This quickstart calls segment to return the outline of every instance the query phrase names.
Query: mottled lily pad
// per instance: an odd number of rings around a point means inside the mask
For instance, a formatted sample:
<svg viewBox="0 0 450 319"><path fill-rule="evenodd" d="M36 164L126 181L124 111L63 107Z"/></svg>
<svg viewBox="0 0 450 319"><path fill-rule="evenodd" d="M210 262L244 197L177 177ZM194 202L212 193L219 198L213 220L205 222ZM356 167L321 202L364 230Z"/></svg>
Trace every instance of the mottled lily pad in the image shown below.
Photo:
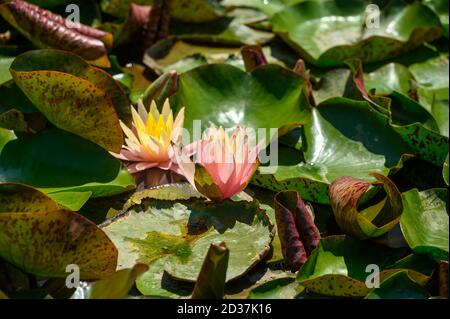
<svg viewBox="0 0 450 319"><path fill-rule="evenodd" d="M56 202L46 195L38 190L28 186L20 184L8 183L2 183L0 186L0 212L45 212L59 210L60 208Z"/></svg>
<svg viewBox="0 0 450 319"><path fill-rule="evenodd" d="M77 213L66 211L59 210L46 212L24 212L0 213L0 257L18 267L24 271L44 278L67 277L66 267L71 264L76 264L80 270L80 278L86 280L99 279L114 273L117 262L117 249L105 233L93 223Z"/></svg>
<svg viewBox="0 0 450 319"><path fill-rule="evenodd" d="M113 78L102 71L90 66L79 58L69 53L55 50L29 51L15 59L11 67L11 72L16 83L37 108L46 116L48 120L58 127L90 140L111 151L120 152L123 140L122 131L120 127L118 114L120 110L122 117L127 117L126 113L127 103L123 92Z"/></svg>
<svg viewBox="0 0 450 319"><path fill-rule="evenodd" d="M242 276L268 253L270 244L273 238L273 226L257 202L237 201L228 200L221 203L214 203L198 198L182 199L175 201L157 199L150 197L141 200L141 204L133 206L123 213L106 222L101 226L119 249L118 269L127 268L130 264L138 261L149 264L150 268L137 282L138 290L147 295L174 295L162 287L163 283L164 270L171 276L180 280L192 282L196 280L201 268L206 253L211 243L225 242L230 251L229 262L226 281ZM175 186L161 186L169 190ZM154 197L161 196L159 191Z"/></svg>

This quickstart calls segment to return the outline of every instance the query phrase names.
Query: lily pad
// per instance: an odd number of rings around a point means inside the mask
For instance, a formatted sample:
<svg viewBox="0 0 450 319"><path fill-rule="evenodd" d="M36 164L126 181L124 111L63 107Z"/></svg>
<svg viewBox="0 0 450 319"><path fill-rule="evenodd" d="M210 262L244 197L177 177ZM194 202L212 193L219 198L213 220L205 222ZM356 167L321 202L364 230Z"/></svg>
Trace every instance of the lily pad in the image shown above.
<svg viewBox="0 0 450 319"><path fill-rule="evenodd" d="M178 83L178 89L175 99L178 107L186 106L185 117L186 128L193 131L193 120L201 120L201 125L204 130L212 123L228 128L240 125L255 129L261 128L270 129L302 122L309 113L308 106L303 100L302 90L304 85L303 79L293 72L276 65L264 65L248 73L230 65L205 65L180 75Z"/></svg>
<svg viewBox="0 0 450 319"><path fill-rule="evenodd" d="M72 208L76 199L69 197L61 197L60 192L84 193L91 192L93 197L107 196L123 192L134 188L134 181L131 175L125 170L121 169L121 164L104 150L95 144L70 133L56 129L49 129L34 135L21 137L7 143L0 155L0 182L6 182L21 183L33 186L50 195L55 193L57 199L61 205ZM80 194L83 198L86 194Z"/></svg>
<svg viewBox="0 0 450 319"><path fill-rule="evenodd" d="M27 52L15 59L11 67L11 72L16 83L37 108L46 116L48 120L58 127L81 136L98 144L108 150L118 152L121 147L123 139L118 116L119 109L123 117L126 117L124 109L128 107L125 95L113 78L102 71L94 68L73 54L55 50L45 50Z"/></svg>
<svg viewBox="0 0 450 319"><path fill-rule="evenodd" d="M420 104L424 106L433 116L439 128L440 133L445 136L449 137L449 64L448 55L442 55L436 58L430 59L424 62L411 65L409 69L414 76L418 83L417 93L418 95Z"/></svg>
<svg viewBox="0 0 450 319"><path fill-rule="evenodd" d="M271 19L274 29L288 43L310 62L320 66L333 66L342 65L344 61L350 58L358 58L365 62L374 62L386 59L408 51L425 42L429 42L440 37L442 32L440 20L430 8L420 3L415 3L405 6L400 4L400 0L381 10L380 23L379 27L365 25L367 5L373 4L369 1L303 1L298 4L290 6L274 15Z"/></svg>
<svg viewBox="0 0 450 319"><path fill-rule="evenodd" d="M234 65L244 70L244 64L241 53L239 48L235 47L229 47L221 46L209 47L201 44L189 43L172 37L160 41L147 50L144 59L144 63L158 73L164 73L172 70L176 70L178 74L183 73L202 65L209 64L224 63ZM264 54L267 59L268 63L277 64L285 66L283 62L274 57L270 46L266 46L262 48Z"/></svg>
<svg viewBox="0 0 450 319"><path fill-rule="evenodd" d="M274 34L267 32L254 29L246 25L248 17L248 11L244 9L236 9L225 16L208 23L207 25L198 23L198 24L175 22L171 23L171 34L182 40L199 41L204 43L208 42L216 44L218 43L227 45L258 44L262 45L274 38Z"/></svg>
<svg viewBox="0 0 450 319"><path fill-rule="evenodd" d="M297 279L300 283L312 292L330 296L362 297L368 294L370 290L366 283L373 271L369 269L368 265L376 265L380 271L380 282L387 276L402 270L396 267L395 262L404 255L405 249L395 249L376 244L366 241L359 241L346 236L341 235L323 238L316 249L305 264L298 273ZM408 269L408 272L413 276L423 277L424 275L419 273L415 270Z"/></svg>
<svg viewBox="0 0 450 319"><path fill-rule="evenodd" d="M330 203L327 192L329 184L334 180L345 175L370 181L372 177L368 177L368 173L377 172L386 174L388 170L385 165L385 157L371 152L361 143L348 138L324 119L318 109L313 109L310 122L303 126L304 135L306 140L307 149L296 158L292 158L295 164L285 165L281 163L277 166L260 167L257 174L251 181L257 185L263 186L276 191L280 191L284 189L296 189L302 198L321 203Z"/></svg>
<svg viewBox="0 0 450 319"><path fill-rule="evenodd" d="M404 207L404 211L400 220L401 229L408 244L416 253L429 253L437 260L448 260L449 256L449 223L447 209L447 190L443 189L432 189L420 192L416 188L402 194Z"/></svg>
<svg viewBox="0 0 450 319"><path fill-rule="evenodd" d="M22 213L18 212L6 213L0 213L0 257L18 267L24 271L44 278L67 277L66 267L71 264L76 264L80 270L80 278L86 280L99 279L114 273L117 262L117 250L106 234L94 224L82 216L72 212L59 210L47 212L30 212ZM34 249L22 249L31 245Z"/></svg>
<svg viewBox="0 0 450 319"><path fill-rule="evenodd" d="M364 75L365 88L369 91L374 89L377 94L388 94L393 92L391 91L396 91L405 94L411 89L411 85L410 81L414 81L414 77L407 67L397 63L390 63L381 67L370 73Z"/></svg>
<svg viewBox="0 0 450 319"><path fill-rule="evenodd" d="M45 212L59 210L60 208L51 198L38 190L28 186L20 184L8 183L2 183L0 186L0 213L7 212Z"/></svg>
<svg viewBox="0 0 450 319"><path fill-rule="evenodd" d="M9 68L13 61L15 57L7 56L3 56L0 52L0 85L6 82L12 78L8 71Z"/></svg>
<svg viewBox="0 0 450 319"><path fill-rule="evenodd" d="M409 276L407 271L401 271L391 275L380 283L380 287L376 288L369 292L365 299L428 299L430 296L429 292L424 288L418 284Z"/></svg>
<svg viewBox="0 0 450 319"><path fill-rule="evenodd" d="M425 0L423 3L433 9L439 17L441 22L444 29L444 36L449 37L449 2L445 0Z"/></svg>
<svg viewBox="0 0 450 319"><path fill-rule="evenodd" d="M214 203L198 198L182 199L175 201L160 199L164 190L168 191L175 186L168 185L160 188L151 195L147 192L148 198L142 200L141 204L133 206L125 212L104 223L102 227L119 249L118 269L127 268L132 263L137 261L149 264L150 268L137 282L138 290L147 295L174 295L162 288L162 279L165 270L170 276L180 280L194 282L197 278L207 251L211 243L225 242L230 250L229 262L226 280L231 280L243 275L267 254L274 235L273 226L257 202L237 201L228 200L221 203Z"/></svg>

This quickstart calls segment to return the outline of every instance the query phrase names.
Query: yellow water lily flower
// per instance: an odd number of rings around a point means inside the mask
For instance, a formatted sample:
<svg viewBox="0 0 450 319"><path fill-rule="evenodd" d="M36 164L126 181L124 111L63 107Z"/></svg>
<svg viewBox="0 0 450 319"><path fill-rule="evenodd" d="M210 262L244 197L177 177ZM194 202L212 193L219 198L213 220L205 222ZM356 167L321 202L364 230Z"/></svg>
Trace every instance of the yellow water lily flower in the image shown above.
<svg viewBox="0 0 450 319"><path fill-rule="evenodd" d="M127 127L124 123L120 123L122 129L126 136L125 142L120 153L110 153L115 157L131 163L127 167L131 173L136 173L151 168L157 168L179 172L178 165L172 160L173 156L173 145L180 144L184 121L184 108L180 109L174 121L173 113L167 98L160 113L158 110L155 101L151 101L149 113L141 101L138 102L138 110L131 106L132 118L132 128Z"/></svg>

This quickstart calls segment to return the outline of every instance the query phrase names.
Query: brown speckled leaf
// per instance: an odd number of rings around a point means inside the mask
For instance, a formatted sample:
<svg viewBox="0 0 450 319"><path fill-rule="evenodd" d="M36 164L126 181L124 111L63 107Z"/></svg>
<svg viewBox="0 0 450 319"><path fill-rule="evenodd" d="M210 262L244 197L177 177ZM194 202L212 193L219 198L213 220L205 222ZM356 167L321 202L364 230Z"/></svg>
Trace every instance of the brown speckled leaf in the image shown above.
<svg viewBox="0 0 450 319"><path fill-rule="evenodd" d="M78 135L95 143L112 152L119 152L122 146L123 138L117 113L107 93L98 86L88 81L69 74L56 71L44 71L18 72L11 69L14 80L36 107L46 116L49 121L59 128Z"/></svg>
<svg viewBox="0 0 450 319"><path fill-rule="evenodd" d="M110 66L107 56L107 47L112 46L112 38L111 34L80 24L75 27L69 27L64 18L21 0L14 0L4 5L0 6L0 13L4 18L27 38L36 46L40 48L57 48L73 52L101 67L108 67Z"/></svg>
<svg viewBox="0 0 450 319"><path fill-rule="evenodd" d="M93 223L79 214L62 210L47 212L9 213L0 213L0 257L11 263L24 271L45 278L60 277L65 278L71 273L66 273L66 265L75 264L80 267L80 279L85 280L99 279L115 273L118 253L114 245L105 233Z"/></svg>
<svg viewBox="0 0 450 319"><path fill-rule="evenodd" d="M403 210L403 206L400 192L392 181L383 175L375 173L370 174L378 180L371 183L366 181L347 176L336 179L329 187L329 195L331 204L335 218L340 228L346 233L361 239L378 237L386 233L390 230L399 222L400 216ZM381 186L387 195L385 199L380 202L359 212L358 206L371 185L376 186Z"/></svg>
<svg viewBox="0 0 450 319"><path fill-rule="evenodd" d="M36 189L25 185L12 183L4 183L0 185L0 213L7 212L41 212L54 211L60 209L57 203L55 202L48 196Z"/></svg>
<svg viewBox="0 0 450 319"><path fill-rule="evenodd" d="M28 51L16 57L10 68L17 72L29 72L46 70L51 71L57 71L70 74L91 82L104 90L111 100L117 112L120 119L125 123L129 124L131 120L130 104L128 98L123 90L113 77L106 72L96 67L90 65L80 57L70 52L53 49L41 49Z"/></svg>

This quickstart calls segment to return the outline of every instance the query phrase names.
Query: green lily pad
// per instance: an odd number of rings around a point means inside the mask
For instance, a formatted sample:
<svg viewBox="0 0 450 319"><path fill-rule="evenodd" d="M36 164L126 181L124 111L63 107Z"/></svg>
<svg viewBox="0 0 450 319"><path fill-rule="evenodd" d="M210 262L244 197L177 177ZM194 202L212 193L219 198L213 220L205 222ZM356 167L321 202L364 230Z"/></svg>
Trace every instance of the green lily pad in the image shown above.
<svg viewBox="0 0 450 319"><path fill-rule="evenodd" d="M280 191L286 189L295 189L303 199L321 203L329 204L328 187L333 180L346 175L369 181L373 179L367 175L371 172L378 172L385 175L388 171L385 165L385 156L371 152L360 142L348 138L324 119L318 109L312 109L311 121L303 126L304 134L306 140L307 148L303 153L296 154L292 164L285 165L281 163L277 166L261 166L251 182L257 185L266 187L275 191ZM280 158L284 155L280 153Z"/></svg>
<svg viewBox="0 0 450 319"><path fill-rule="evenodd" d="M46 116L48 120L58 127L90 140L111 151L120 152L123 140L122 131L120 127L118 113L125 119L130 114L125 109L130 107L122 90L112 77L100 70L90 66L80 58L72 54L56 50L39 50L27 52L16 58L11 67L11 73L16 83L37 108Z"/></svg>
<svg viewBox="0 0 450 319"><path fill-rule="evenodd" d="M244 70L244 64L241 53L239 48L233 47L210 47L200 44L190 43L180 40L178 40L174 37L169 37L158 42L146 51L144 58L144 63L160 74L175 70L180 74L188 71L202 65L209 64L224 63L234 65ZM286 66L283 62L274 57L270 46L266 46L262 48L264 54L267 59L268 63Z"/></svg>
<svg viewBox="0 0 450 319"><path fill-rule="evenodd" d="M47 212L26 212L0 213L0 257L11 263L24 271L44 278L67 277L66 267L71 264L77 264L80 270L80 279L89 280L102 278L114 273L117 262L117 250L106 234L94 224L82 216L72 212L59 210ZM24 247L31 247L34 249L24 249Z"/></svg>
<svg viewBox="0 0 450 319"><path fill-rule="evenodd" d="M12 78L8 71L8 70L12 63L15 57L5 56L3 56L0 52L0 85L8 81Z"/></svg>
<svg viewBox="0 0 450 319"><path fill-rule="evenodd" d="M346 236L341 235L339 236L332 236L321 239L318 247L314 251L298 273L297 279L300 283L312 292L330 296L362 297L368 294L370 290L366 284L366 280L371 279L367 277L372 274L374 270L366 270L368 265L375 265L379 267L380 273L380 281L390 274L406 269L396 268L395 262L404 255L405 249L395 249L376 244L366 241L359 241ZM412 269L407 270L413 276L420 278L425 276Z"/></svg>
<svg viewBox="0 0 450 319"><path fill-rule="evenodd" d="M301 0L269 0L271 1L265 0L225 0L221 3L226 6L233 6L248 7L255 8L260 10L270 17L285 8L286 6L300 2Z"/></svg>
<svg viewBox="0 0 450 319"><path fill-rule="evenodd" d="M38 188L45 193L50 195L55 194L55 199L63 206L70 208L80 205L76 203L78 199L73 196L62 196L61 192L83 193L78 196L86 197L85 192L91 192L92 197L107 196L130 190L134 187L134 181L132 177L126 170L122 169L119 161L115 159L102 148L73 134L57 129L49 129L34 135L24 136L7 143L0 155L0 182L22 183Z"/></svg>
<svg viewBox="0 0 450 319"><path fill-rule="evenodd" d="M132 263L137 261L149 264L150 268L137 282L138 289L145 295L155 295L174 296L174 292L164 289L164 278L165 272L174 278L184 281L194 282L197 278L207 251L211 243L225 242L230 250L229 262L226 280L228 281L243 275L267 254L274 235L273 226L257 202L237 201L228 200L221 203L214 203L195 197L188 199L180 199L176 201L164 200L172 189L179 189L179 186L168 185L157 188L146 193L147 198L141 200L141 204L133 206L124 213L109 220L101 226L119 249L118 269L127 268Z"/></svg>
<svg viewBox="0 0 450 319"><path fill-rule="evenodd" d="M442 32L440 20L429 7L419 3L415 3L408 5L399 5L399 1L381 10L380 27L365 26L366 15L365 17L366 6L372 3L369 1L305 1L287 8L275 14L271 19L275 32L281 35L283 39L301 54L310 62L320 66L333 66L342 65L344 61L350 58L358 58L365 62L371 62L380 61L410 50L425 42L429 42L440 37Z"/></svg>
<svg viewBox="0 0 450 319"><path fill-rule="evenodd" d="M365 87L369 92L374 88L377 94L388 94L393 92L391 91L396 91L405 94L411 89L411 85L410 81L415 80L412 74L407 67L397 63L390 63L381 67L370 73L364 75L364 79Z"/></svg>
<svg viewBox="0 0 450 319"><path fill-rule="evenodd" d="M417 63L410 66L409 69L414 76L418 83L418 87L417 92L420 104L424 106L433 116L437 123L441 134L448 137L449 135L449 64L448 55L442 55L440 56L421 63Z"/></svg>
<svg viewBox="0 0 450 319"><path fill-rule="evenodd" d="M391 275L380 283L380 287L376 288L369 292L365 299L427 299L431 296L428 291L417 283L409 276L407 271L401 271Z"/></svg>
<svg viewBox="0 0 450 319"><path fill-rule="evenodd" d="M449 37L449 2L445 0L426 0L422 2L431 8L439 17L441 22L444 29L444 36Z"/></svg>
<svg viewBox="0 0 450 319"><path fill-rule="evenodd" d="M212 122L227 129L239 124L254 129L261 128L276 128L301 122L309 114L308 105L304 102L302 91L304 84L303 79L293 72L276 65L264 65L248 73L230 65L205 65L180 75L178 83L178 89L175 99L177 107L186 106L185 115L185 127L192 132L193 120L201 120L202 129L207 129Z"/></svg>
<svg viewBox="0 0 450 319"><path fill-rule="evenodd" d="M274 38L273 34L269 32L254 29L246 25L248 18L248 11L244 9L236 9L225 16L218 19L207 24L197 24L177 22L173 22L171 25L171 34L182 40L198 41L217 44L218 43L227 45L258 44L262 45Z"/></svg>
<svg viewBox="0 0 450 319"><path fill-rule="evenodd" d="M209 63L218 63L226 61L230 56L239 54L239 48L225 47L210 47L188 43L184 41L178 40L174 37L168 38L158 42L147 50L144 59L144 63L160 74L168 72L172 70L176 70L178 74L182 73L201 65Z"/></svg>
<svg viewBox="0 0 450 319"><path fill-rule="evenodd" d="M13 131L4 129L0 127L0 153L1 153L5 145L10 141L16 138L16 137Z"/></svg>
<svg viewBox="0 0 450 319"><path fill-rule="evenodd" d="M409 246L417 253L429 253L437 260L448 260L449 256L449 223L447 209L447 190L443 189L432 189L420 192L416 188L402 194L404 207L404 211L400 220L400 223L403 234Z"/></svg>

